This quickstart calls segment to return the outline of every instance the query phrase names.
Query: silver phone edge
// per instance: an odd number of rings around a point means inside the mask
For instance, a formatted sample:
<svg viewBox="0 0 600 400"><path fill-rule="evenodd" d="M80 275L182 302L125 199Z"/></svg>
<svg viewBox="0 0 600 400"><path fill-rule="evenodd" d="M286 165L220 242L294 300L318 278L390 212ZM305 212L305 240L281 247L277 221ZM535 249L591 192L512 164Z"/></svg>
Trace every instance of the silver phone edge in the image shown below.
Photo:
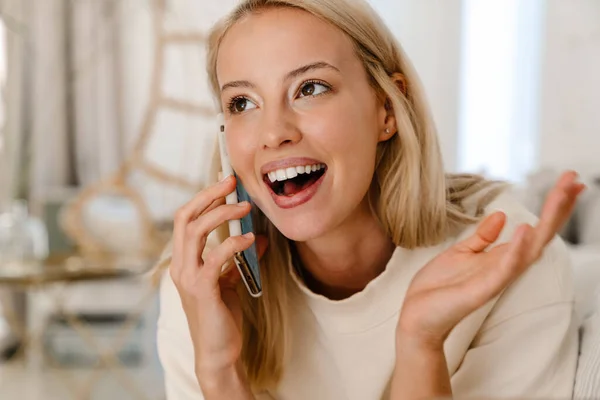
<svg viewBox="0 0 600 400"><path fill-rule="evenodd" d="M248 278L245 270L251 271L244 256L242 252L237 252L234 257L234 261L248 292L252 297L257 298L262 297L262 288L257 284L252 276L251 272L248 272ZM253 284L256 288L256 291L252 289Z"/></svg>

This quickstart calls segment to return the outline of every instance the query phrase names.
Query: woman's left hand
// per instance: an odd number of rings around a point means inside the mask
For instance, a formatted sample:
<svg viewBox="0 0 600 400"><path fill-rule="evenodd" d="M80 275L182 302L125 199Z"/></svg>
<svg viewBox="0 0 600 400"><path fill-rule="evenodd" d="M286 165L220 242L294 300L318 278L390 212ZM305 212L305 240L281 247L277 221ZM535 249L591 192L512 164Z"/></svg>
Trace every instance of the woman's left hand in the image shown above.
<svg viewBox="0 0 600 400"><path fill-rule="evenodd" d="M490 215L481 223L473 236L455 245L432 260L417 273L411 283L406 295L397 328L397 343L411 342L432 350L442 350L444 341L452 330L461 320L499 294L531 265L539 259L545 247L567 220L573 210L577 198L586 186L576 182L577 176L576 172L565 172L547 197L538 225L534 227L526 224L518 227L511 241L486 251L498 238L505 224L506 216L500 212Z"/></svg>

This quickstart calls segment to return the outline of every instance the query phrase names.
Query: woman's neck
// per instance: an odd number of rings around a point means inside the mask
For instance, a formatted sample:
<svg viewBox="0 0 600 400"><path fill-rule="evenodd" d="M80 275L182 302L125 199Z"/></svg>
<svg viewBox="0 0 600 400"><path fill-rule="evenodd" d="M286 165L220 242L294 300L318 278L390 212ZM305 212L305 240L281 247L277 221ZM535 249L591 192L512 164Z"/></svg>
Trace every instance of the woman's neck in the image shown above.
<svg viewBox="0 0 600 400"><path fill-rule="evenodd" d="M305 283L312 291L334 300L343 299L363 290L367 284L383 272L394 250L395 246L368 207L362 207L362 211L357 213L324 237L304 242L295 242L295 250L299 259Z"/></svg>

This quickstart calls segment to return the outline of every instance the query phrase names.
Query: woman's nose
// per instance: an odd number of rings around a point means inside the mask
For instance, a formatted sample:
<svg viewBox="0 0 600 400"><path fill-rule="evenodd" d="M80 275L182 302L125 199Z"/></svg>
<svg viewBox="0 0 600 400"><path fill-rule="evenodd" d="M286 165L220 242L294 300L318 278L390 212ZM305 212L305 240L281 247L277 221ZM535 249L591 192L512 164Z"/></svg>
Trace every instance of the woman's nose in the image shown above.
<svg viewBox="0 0 600 400"><path fill-rule="evenodd" d="M265 113L261 125L261 145L265 148L275 149L285 145L297 143L301 140L302 136L300 131L294 121L293 117L284 112L285 113Z"/></svg>

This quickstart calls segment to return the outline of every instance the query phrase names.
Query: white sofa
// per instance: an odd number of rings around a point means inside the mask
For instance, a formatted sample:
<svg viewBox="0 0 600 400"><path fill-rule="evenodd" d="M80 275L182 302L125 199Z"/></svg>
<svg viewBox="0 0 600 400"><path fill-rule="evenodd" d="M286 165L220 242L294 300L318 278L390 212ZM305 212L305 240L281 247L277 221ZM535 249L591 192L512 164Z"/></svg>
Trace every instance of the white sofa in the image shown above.
<svg viewBox="0 0 600 400"><path fill-rule="evenodd" d="M574 278L576 299L576 308L578 312L581 323L592 314L597 306L596 298L600 290L600 245L576 245L578 246L569 245L569 249L571 254L571 260L574 272Z"/></svg>
<svg viewBox="0 0 600 400"><path fill-rule="evenodd" d="M574 273L576 296L576 307L580 325L579 331L580 335L580 351L577 375L574 391L574 399L591 399L600 398L600 246L591 246L571 246L571 255Z"/></svg>

